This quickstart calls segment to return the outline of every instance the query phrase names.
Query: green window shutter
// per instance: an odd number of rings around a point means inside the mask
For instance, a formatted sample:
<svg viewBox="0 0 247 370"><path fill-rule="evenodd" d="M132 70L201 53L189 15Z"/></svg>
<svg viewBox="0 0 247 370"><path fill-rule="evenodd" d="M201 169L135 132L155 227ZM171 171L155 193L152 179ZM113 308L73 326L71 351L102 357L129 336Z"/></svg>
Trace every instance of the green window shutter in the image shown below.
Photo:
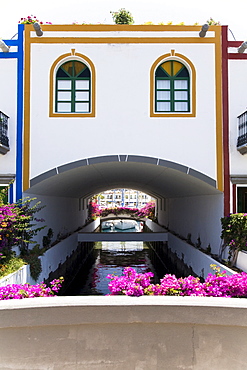
<svg viewBox="0 0 247 370"><path fill-rule="evenodd" d="M156 70L155 75L155 112L190 112L190 82L189 73L186 67L181 63L177 61L171 61L163 62Z"/></svg>
<svg viewBox="0 0 247 370"><path fill-rule="evenodd" d="M91 110L91 74L89 69L84 63L74 60L65 63L60 66L56 74L56 92L55 107L55 111L59 113L89 113Z"/></svg>

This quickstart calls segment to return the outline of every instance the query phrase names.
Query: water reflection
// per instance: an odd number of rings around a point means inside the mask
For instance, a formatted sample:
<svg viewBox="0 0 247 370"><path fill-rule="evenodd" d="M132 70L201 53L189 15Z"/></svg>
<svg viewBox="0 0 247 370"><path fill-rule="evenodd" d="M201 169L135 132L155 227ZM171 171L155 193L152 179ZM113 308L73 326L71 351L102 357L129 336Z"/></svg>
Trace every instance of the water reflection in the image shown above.
<svg viewBox="0 0 247 370"><path fill-rule="evenodd" d="M105 277L109 274L115 274L121 276L125 267L130 266L134 268L139 273L151 271L155 274L154 282L158 282L158 277L154 267L152 264L150 254L150 250L147 244L143 242L99 242L95 244L94 252L95 261L85 279L85 271L81 271L76 279L75 284L70 288L70 292L65 295L105 295L110 293L108 289L108 284L110 280Z"/></svg>

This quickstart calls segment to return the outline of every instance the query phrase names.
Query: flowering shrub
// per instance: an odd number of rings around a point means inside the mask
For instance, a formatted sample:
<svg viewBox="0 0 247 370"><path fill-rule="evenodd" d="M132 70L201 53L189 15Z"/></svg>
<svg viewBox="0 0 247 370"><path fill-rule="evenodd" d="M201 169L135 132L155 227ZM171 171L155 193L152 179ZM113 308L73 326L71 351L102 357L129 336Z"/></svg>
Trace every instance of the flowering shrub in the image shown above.
<svg viewBox="0 0 247 370"><path fill-rule="evenodd" d="M4 276L8 273L12 273L15 266L17 269L26 263L30 263L31 276L36 280L41 270L41 264L38 257L41 253L37 254L38 244L36 249L29 249L29 243L36 243L31 239L46 226L36 227L37 223L45 221L42 219L35 218L35 213L44 208L38 202L31 207L31 202L35 199L27 198L19 201L19 202L12 204L3 204L7 189L0 191L0 276ZM18 246L20 249L22 259L15 257L15 253L11 250L14 246ZM33 252L36 252L35 257Z"/></svg>
<svg viewBox="0 0 247 370"><path fill-rule="evenodd" d="M221 272L214 264L210 266L215 270L215 274L209 274L203 283L197 277L190 276L183 278L177 278L175 275L167 274L160 280L160 284L152 284L150 281L154 274L150 272L142 274L138 274L133 268L129 267L125 268L124 271L123 276L120 277L112 275L108 275L107 278L111 280L108 286L111 293L111 295L124 295L131 296L154 295L195 296L222 297L247 297L247 273L241 273L228 276L225 271Z"/></svg>
<svg viewBox="0 0 247 370"><path fill-rule="evenodd" d="M44 22L40 21L36 18L37 17L32 15L30 16L29 16L25 18L21 18L19 22L17 23L22 24L33 24L37 22L38 23L42 25L43 23L44 25ZM47 24L53 24L50 22L45 22L46 25Z"/></svg>
<svg viewBox="0 0 247 370"><path fill-rule="evenodd" d="M12 246L20 246L21 250L28 250L28 244L32 242L32 238L44 227L35 227L37 222L43 222L43 219L39 219L34 216L36 212L43 208L38 201L33 207L29 204L35 199L28 198L20 201L14 204L3 204L2 198L4 194L0 194L0 252L3 256L7 257L11 252Z"/></svg>
<svg viewBox="0 0 247 370"><path fill-rule="evenodd" d="M229 246L229 253L228 260L231 265L235 264L237 256L239 250L247 250L247 213L235 213L237 214L232 214L228 216L221 219L222 230L221 237L224 241L222 248L222 252Z"/></svg>
<svg viewBox="0 0 247 370"><path fill-rule="evenodd" d="M137 212L138 217L146 217L152 219L156 218L155 217L155 203L153 202L149 202L143 207L139 210Z"/></svg>
<svg viewBox="0 0 247 370"><path fill-rule="evenodd" d="M101 209L100 211L99 206L96 201L90 201L88 208L88 219L90 220L94 220L101 215Z"/></svg>
<svg viewBox="0 0 247 370"><path fill-rule="evenodd" d="M61 287L64 280L64 279L65 278L61 277L58 279L54 279L54 280L50 282L50 287L43 283L34 285L26 284L22 285L16 284L10 284L6 286L2 287L0 287L0 300L19 299L27 298L44 297L49 297L54 296L58 292Z"/></svg>
<svg viewBox="0 0 247 370"><path fill-rule="evenodd" d="M97 217L105 217L110 214L118 215L123 214L129 215L135 217L142 218L147 217L154 220L155 218L155 202L151 202L147 203L142 209L136 208L121 207L109 208L99 209L98 203L94 202L90 202L89 207L89 218L94 219Z"/></svg>

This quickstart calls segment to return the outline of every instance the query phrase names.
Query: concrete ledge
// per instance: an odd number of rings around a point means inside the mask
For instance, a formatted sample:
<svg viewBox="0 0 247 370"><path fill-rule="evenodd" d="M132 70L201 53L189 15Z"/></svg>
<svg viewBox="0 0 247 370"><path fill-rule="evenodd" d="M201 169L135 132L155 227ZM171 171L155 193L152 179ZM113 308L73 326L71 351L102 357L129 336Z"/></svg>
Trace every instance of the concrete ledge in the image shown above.
<svg viewBox="0 0 247 370"><path fill-rule="evenodd" d="M125 370L175 369L218 370L246 369L247 331L247 299L188 297L140 297L110 296L100 297L96 296L84 297L69 297L39 298L0 302L0 331L1 347L0 369L37 370L45 369L58 370L98 369Z"/></svg>
<svg viewBox="0 0 247 370"><path fill-rule="evenodd" d="M0 328L12 327L62 325L88 324L105 323L148 323L152 322L161 323L190 323L233 326L247 326L247 317L246 313L247 303L247 299L229 298L202 297L150 296L137 297L117 296L66 296L64 297L46 297L18 300L8 300L0 302Z"/></svg>

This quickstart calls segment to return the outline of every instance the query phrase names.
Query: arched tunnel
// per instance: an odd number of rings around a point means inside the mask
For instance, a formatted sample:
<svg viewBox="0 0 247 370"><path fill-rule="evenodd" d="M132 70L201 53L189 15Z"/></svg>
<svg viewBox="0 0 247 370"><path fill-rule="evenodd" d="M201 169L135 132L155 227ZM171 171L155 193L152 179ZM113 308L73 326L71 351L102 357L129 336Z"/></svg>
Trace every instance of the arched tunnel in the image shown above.
<svg viewBox="0 0 247 370"><path fill-rule="evenodd" d="M220 240L220 219L223 214L223 193L217 189L215 180L191 168L167 160L151 157L123 154L87 158L59 166L31 179L30 187L24 195L34 196L46 206L41 212L47 226L53 228L56 234L63 230L72 231L83 225L87 217L87 202L89 197L103 191L115 188L129 188L139 190L157 198L157 217L159 223L184 236L190 235L195 242L199 237L204 247L210 244L213 250L218 251Z"/></svg>

